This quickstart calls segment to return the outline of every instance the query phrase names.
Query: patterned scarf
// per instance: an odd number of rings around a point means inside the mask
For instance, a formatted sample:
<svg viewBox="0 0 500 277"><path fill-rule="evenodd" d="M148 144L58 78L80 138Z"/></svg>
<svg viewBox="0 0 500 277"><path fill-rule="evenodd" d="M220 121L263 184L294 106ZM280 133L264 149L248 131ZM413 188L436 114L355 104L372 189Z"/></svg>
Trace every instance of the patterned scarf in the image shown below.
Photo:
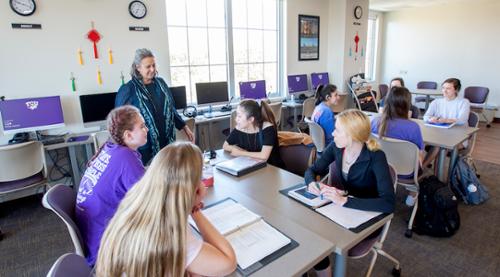
<svg viewBox="0 0 500 277"><path fill-rule="evenodd" d="M167 138L167 145L175 141L176 140L174 127L174 110L171 108L172 106L171 96L168 92L168 87L164 86L160 80L161 79L155 77L153 80L156 90L160 89L165 97L165 101L163 109L163 114L165 117L165 134L161 134L160 135L155 120L155 111L156 107L154 103L154 97L148 90L142 81L135 78L131 78L135 86L135 93L139 102L139 108L149 129L149 133L151 140L152 156L154 157L161 149L159 143L158 137L162 135ZM150 110L151 107L154 110Z"/></svg>

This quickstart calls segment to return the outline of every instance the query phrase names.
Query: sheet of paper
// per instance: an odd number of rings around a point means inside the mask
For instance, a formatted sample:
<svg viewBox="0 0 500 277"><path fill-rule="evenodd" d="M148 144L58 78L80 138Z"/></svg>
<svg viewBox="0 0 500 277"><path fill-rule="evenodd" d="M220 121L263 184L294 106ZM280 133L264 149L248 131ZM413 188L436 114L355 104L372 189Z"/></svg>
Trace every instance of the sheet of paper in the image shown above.
<svg viewBox="0 0 500 277"><path fill-rule="evenodd" d="M226 235L247 225L257 221L260 219L260 216L252 212L240 204L235 202L231 198L225 201L213 206L203 210L203 213L207 218L222 235ZM191 225L195 226L194 222L190 216L189 220Z"/></svg>
<svg viewBox="0 0 500 277"><path fill-rule="evenodd" d="M263 220L259 221L235 232L226 237L235 251L238 265L243 269L245 269L251 265L276 251L286 245L292 242L290 239L268 224Z"/></svg>
<svg viewBox="0 0 500 277"><path fill-rule="evenodd" d="M322 207L315 210L324 215L333 221L347 229L357 227L362 224L377 216L381 214L380 212L365 211L343 207L332 203Z"/></svg>

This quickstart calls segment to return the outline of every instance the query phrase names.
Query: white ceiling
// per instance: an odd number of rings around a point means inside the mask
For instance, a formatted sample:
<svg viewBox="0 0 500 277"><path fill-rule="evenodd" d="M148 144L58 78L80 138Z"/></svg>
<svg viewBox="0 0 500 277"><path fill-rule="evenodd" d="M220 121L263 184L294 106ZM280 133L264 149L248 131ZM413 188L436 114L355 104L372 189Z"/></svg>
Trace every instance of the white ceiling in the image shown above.
<svg viewBox="0 0 500 277"><path fill-rule="evenodd" d="M432 6L433 5L440 5L452 3L470 2L475 0L369 0L369 4L370 10L385 11L392 11L411 8Z"/></svg>

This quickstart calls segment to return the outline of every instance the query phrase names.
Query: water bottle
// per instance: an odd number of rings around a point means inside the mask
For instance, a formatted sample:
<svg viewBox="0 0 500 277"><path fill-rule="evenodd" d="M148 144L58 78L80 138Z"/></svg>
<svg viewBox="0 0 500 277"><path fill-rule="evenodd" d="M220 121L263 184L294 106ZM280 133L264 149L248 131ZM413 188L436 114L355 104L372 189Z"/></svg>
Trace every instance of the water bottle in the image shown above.
<svg viewBox="0 0 500 277"><path fill-rule="evenodd" d="M202 174L202 182L205 186L206 187L212 187L214 184L214 180L213 167L214 166L210 165L210 152L205 152L204 155L204 162Z"/></svg>

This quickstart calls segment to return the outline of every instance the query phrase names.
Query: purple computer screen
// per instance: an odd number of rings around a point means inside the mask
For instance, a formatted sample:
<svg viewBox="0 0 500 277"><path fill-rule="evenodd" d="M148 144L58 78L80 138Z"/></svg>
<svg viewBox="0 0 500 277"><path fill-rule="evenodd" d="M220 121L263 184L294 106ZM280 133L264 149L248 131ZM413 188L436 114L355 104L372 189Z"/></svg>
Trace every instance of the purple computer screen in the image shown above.
<svg viewBox="0 0 500 277"><path fill-rule="evenodd" d="M257 81L241 82L239 83L240 93L240 97L243 99L262 99L267 97L266 92L266 87L265 80L259 80Z"/></svg>
<svg viewBox="0 0 500 277"><path fill-rule="evenodd" d="M49 97L43 97L19 99L0 101L0 111L2 118L3 129L5 133L13 132L42 130L64 126L64 118L60 98L59 96L53 96Z"/></svg>
<svg viewBox="0 0 500 277"><path fill-rule="evenodd" d="M299 75L289 75L288 78L288 85L289 93L300 92L309 90L308 89L307 78L307 74L303 74Z"/></svg>
<svg viewBox="0 0 500 277"><path fill-rule="evenodd" d="M312 88L315 90L320 84L325 85L329 84L329 77L328 72L324 72L322 73L312 73L311 76L311 82Z"/></svg>

